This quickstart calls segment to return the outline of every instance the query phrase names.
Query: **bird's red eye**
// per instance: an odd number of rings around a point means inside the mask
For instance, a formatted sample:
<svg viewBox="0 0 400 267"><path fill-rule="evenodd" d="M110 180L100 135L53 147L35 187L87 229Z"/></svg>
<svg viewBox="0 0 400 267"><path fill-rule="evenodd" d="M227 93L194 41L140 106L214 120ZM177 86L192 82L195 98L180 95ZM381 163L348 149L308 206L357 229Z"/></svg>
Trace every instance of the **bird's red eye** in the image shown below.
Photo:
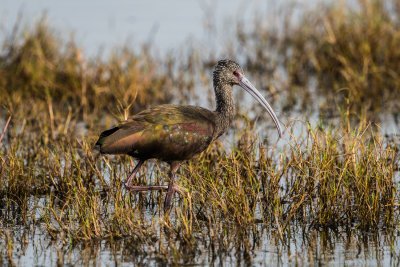
<svg viewBox="0 0 400 267"><path fill-rule="evenodd" d="M233 74L238 78L241 76L239 72L238 71L234 71Z"/></svg>

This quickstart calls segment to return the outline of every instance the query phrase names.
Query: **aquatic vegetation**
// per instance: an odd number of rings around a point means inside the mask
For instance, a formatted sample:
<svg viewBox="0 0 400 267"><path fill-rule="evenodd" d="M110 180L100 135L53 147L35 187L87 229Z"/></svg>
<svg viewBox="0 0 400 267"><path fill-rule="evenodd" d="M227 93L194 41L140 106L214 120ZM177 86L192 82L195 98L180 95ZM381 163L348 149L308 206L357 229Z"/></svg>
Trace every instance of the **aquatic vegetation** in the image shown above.
<svg viewBox="0 0 400 267"><path fill-rule="evenodd" d="M216 142L197 158L184 164L178 174L178 184L187 189L186 195L175 200L173 209L167 217L162 211L163 193L157 192L133 194L123 189L123 182L135 163L127 156L101 156L92 149L101 130L148 106L172 101L195 102L195 84L212 96L208 81L214 61L199 60L195 52L182 59L170 57L164 61L153 59L144 46L142 54L136 54L126 48L106 59L86 59L73 41L63 42L43 21L22 35L15 34L7 39L0 57L0 258L0 264L18 265L18 259L28 248L37 251L39 246L50 247L56 258L52 264L62 265L71 254L88 251L89 258L78 259L82 265L95 262L100 251L108 250L114 259L138 264L155 263L222 263L231 261L250 265L256 262L259 251L272 248L277 258L286 257L287 261L300 264L319 260L309 252L332 249L331 240L338 240L355 251L380 249L361 245L363 241L385 242L391 249L388 253L393 263L398 263L400 204L399 181L399 141L396 136L383 136L379 126L369 121L363 112L357 112L357 121L352 115L366 106L372 110L378 110L384 102L397 106L396 49L382 49L388 43L397 44L396 38L388 39L388 32L397 33L395 21L399 8L394 1L393 17L384 15L386 10L380 1L360 1L362 10L339 13L334 5L304 18L298 27L282 34L283 39L274 39L271 32L264 31L265 36L252 35L253 44L241 43L243 47L254 48L255 54L248 54L246 69L262 90L267 88L265 72L269 78L276 75L275 68L283 68L288 79L282 83L283 96L271 90L275 103L290 105L290 101L306 102L316 92L340 117L337 123L323 118L316 124L295 120L280 114L286 124L283 143L276 143L265 126L262 131L255 130L257 118L239 109L233 129L225 140ZM155 162L140 170L134 185L166 184L168 175L166 165ZM323 18L319 28L311 31L310 20ZM262 51L261 45L268 38L267 49ZM308 249L310 256L294 250ZM269 52L274 51L277 61L271 60ZM329 94L338 92L334 102ZM268 66L260 64L266 60L272 63ZM365 64L360 66L360 58L365 58ZM309 85L315 77L317 86Z"/></svg>
<svg viewBox="0 0 400 267"><path fill-rule="evenodd" d="M252 74L263 75L267 73L280 81L271 81L274 90L279 90L279 95L287 95L286 109L290 109L299 105L302 109L311 107L310 98L315 100L315 93L321 96L317 101L321 103L318 108L324 113L337 113L337 105L344 106L348 103L351 111L357 113L371 110L370 116L374 112L381 111L398 113L398 104L395 100L399 97L400 80L399 76L400 70L398 62L400 55L397 48L400 44L399 34L400 30L400 5L397 1L365 0L350 4L341 3L320 4L316 7L302 13L300 17L295 15L295 7L285 9L276 21L272 20L268 17L259 17L250 29L244 28L239 20L237 28L237 49L245 50L248 63L247 67ZM261 78L262 83L269 81Z"/></svg>
<svg viewBox="0 0 400 267"><path fill-rule="evenodd" d="M135 242L135 251L167 260L192 261L199 250L213 249L216 256L233 250L244 255L251 255L252 248L262 240L251 240L251 236L260 236L266 231L274 234L283 244L290 242L295 228L299 227L306 233L315 229L349 230L354 229L373 231L381 229L395 229L399 222L399 194L395 181L398 158L397 144L389 142L374 131L371 126L362 123L353 130L345 125L329 128L307 126L306 136L291 140L288 149L281 152L257 142L257 138L251 130L252 125L237 133L237 141L230 152L226 152L221 143L217 142L198 158L184 165L179 175L179 184L188 189L187 197L178 199L170 216L164 217L162 210L163 197L160 193L132 194L122 189L127 170L134 167L132 160L127 157L108 157L103 160L93 152L91 144L84 140L77 141L66 138L48 139L47 144L36 141L38 136L45 136L50 125L44 125L41 132L35 135L25 131L19 134L12 131L6 150L2 150L1 159L1 226L2 235L7 235L10 228L31 229L39 228L45 235L68 244L75 244L86 241L95 242L105 240L111 242L128 239ZM151 184L166 183L167 173L163 165L141 170L137 184ZM291 128L300 127L294 123ZM178 252L183 245L185 250Z"/></svg>

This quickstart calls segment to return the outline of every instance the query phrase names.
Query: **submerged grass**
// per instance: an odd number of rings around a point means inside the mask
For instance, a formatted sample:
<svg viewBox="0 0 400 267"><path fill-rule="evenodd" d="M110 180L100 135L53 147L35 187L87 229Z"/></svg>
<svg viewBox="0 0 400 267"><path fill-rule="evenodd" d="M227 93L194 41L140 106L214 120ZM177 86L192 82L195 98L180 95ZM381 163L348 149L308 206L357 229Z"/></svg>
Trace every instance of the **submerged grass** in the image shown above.
<svg viewBox="0 0 400 267"><path fill-rule="evenodd" d="M398 139L383 137L378 128L361 115L355 123L350 118L355 106L367 98L345 96L347 106L340 106L341 118L337 125L323 120L317 125L291 120L287 124L287 144L283 146L271 145L266 132L257 136L256 120L243 115L236 117L236 129L231 135L235 141L228 148L219 140L197 158L184 164L179 173L179 184L188 190L185 196L176 199L173 210L168 217L162 213L163 192L132 194L123 189L122 182L133 167L134 161L126 156L101 156L92 150L99 132L119 119L148 106L171 101L174 96L187 103L197 80L208 89L205 79L210 63L198 60L195 54L184 61L170 59L163 63L153 59L145 47L140 55L124 49L107 60L86 60L72 41L64 47L43 21L19 38L14 34L6 41L0 62L0 91L1 117L13 116L10 122L4 121L4 133L0 139L0 264L16 264L15 259L25 251L27 244L40 237L57 250L57 264L62 265L67 250L106 247L126 260L137 264L174 262L179 263L224 263L228 257L243 264L251 264L267 237L270 242L290 248L300 233L306 246L315 250L316 231L330 237L334 233L357 234L360 239L367 233L388 233L390 246L395 247L400 217L399 168L399 144ZM351 85L338 61L328 59L339 53L334 53L324 59L332 63L332 73L325 73L327 68L309 68L310 75L316 75L321 86L323 81L332 79L334 89ZM167 171L164 164L148 162L134 183L139 184L166 184ZM283 54L287 63L298 61L298 65L285 68L289 77L307 74L299 69L306 61L298 58L301 45L300 34L287 44L293 54ZM261 76L264 57L247 61L247 66L263 90L265 77ZM321 63L324 53L316 43L312 54ZM345 13L333 28L349 27ZM292 90L302 84L294 81L304 78L291 80L287 86ZM375 72L368 72L371 80L378 79ZM290 259L301 262L300 256L290 255ZM393 248L392 258L400 259ZM387 88L395 87L389 78ZM343 36L337 33L337 43ZM354 86L354 95L360 87ZM328 14L336 9L327 9ZM257 45L258 36L253 36Z"/></svg>

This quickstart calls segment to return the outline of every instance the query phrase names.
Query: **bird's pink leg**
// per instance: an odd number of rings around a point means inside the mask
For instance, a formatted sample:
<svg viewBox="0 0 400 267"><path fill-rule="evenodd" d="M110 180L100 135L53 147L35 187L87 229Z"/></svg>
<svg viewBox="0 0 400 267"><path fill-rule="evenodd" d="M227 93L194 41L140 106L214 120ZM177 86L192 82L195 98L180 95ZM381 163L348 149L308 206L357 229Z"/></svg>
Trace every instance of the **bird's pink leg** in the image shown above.
<svg viewBox="0 0 400 267"><path fill-rule="evenodd" d="M128 187L125 185L128 190L138 192L144 191L148 191L155 190L153 191L160 190L167 190L169 186L165 185L147 186L132 186L132 185Z"/></svg>
<svg viewBox="0 0 400 267"><path fill-rule="evenodd" d="M171 206L172 201L174 192L177 192L183 196L186 190L178 185L174 183L175 175L177 171L181 164L180 162L175 162L171 163L171 168L170 181L169 185L142 186L138 186L130 185L133 179L145 161L140 160L125 183L124 184L125 188L130 191L135 192L151 191L162 190L168 190L164 205L164 210L169 210Z"/></svg>
<svg viewBox="0 0 400 267"><path fill-rule="evenodd" d="M143 160L139 160L138 164L137 164L129 177L125 183L125 185L124 183L126 189L131 190L132 187L135 187L131 185L131 182L136 175L136 174L140 169L144 162Z"/></svg>
<svg viewBox="0 0 400 267"><path fill-rule="evenodd" d="M175 177L176 173L179 168L181 164L181 162L173 162L169 165L171 165L170 176L170 183L169 181L168 189L164 204L164 212L169 212L169 209L170 211L172 205L172 201L174 196L175 191L177 191L180 193L182 193L182 191L180 187L174 184Z"/></svg>
<svg viewBox="0 0 400 267"><path fill-rule="evenodd" d="M137 186L131 185L131 183L133 179L136 175L137 173L140 169L144 162L143 160L140 160L125 183L125 188L130 191L137 192L143 191L158 190L167 190L169 186L165 185L147 186ZM182 192L178 187L179 191L177 192Z"/></svg>

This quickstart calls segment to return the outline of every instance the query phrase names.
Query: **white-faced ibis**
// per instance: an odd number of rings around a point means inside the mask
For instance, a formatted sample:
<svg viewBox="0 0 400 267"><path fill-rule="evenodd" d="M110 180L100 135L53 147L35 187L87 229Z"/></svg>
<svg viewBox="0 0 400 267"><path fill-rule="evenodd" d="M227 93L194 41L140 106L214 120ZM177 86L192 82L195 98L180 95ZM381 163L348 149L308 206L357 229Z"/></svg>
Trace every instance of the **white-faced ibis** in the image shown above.
<svg viewBox="0 0 400 267"><path fill-rule="evenodd" d="M274 112L266 100L244 75L242 69L236 62L229 60L220 60L215 67L213 74L213 82L217 107L214 112L201 107L178 105L161 105L143 111L135 115L129 120L123 121L112 129L102 132L96 144L96 148L105 154L127 154L137 159L138 163L125 183L125 188L131 191L168 190L164 204L164 211L170 210L173 197L175 191L181 191L175 183L175 175L182 162L191 158L205 150L215 140L227 130L235 114L235 106L232 94L233 85L238 85L251 94L267 111L272 118L277 128L280 138L282 133L280 125ZM170 163L170 180L168 186L134 186L130 183L143 164L147 159L158 159Z"/></svg>

